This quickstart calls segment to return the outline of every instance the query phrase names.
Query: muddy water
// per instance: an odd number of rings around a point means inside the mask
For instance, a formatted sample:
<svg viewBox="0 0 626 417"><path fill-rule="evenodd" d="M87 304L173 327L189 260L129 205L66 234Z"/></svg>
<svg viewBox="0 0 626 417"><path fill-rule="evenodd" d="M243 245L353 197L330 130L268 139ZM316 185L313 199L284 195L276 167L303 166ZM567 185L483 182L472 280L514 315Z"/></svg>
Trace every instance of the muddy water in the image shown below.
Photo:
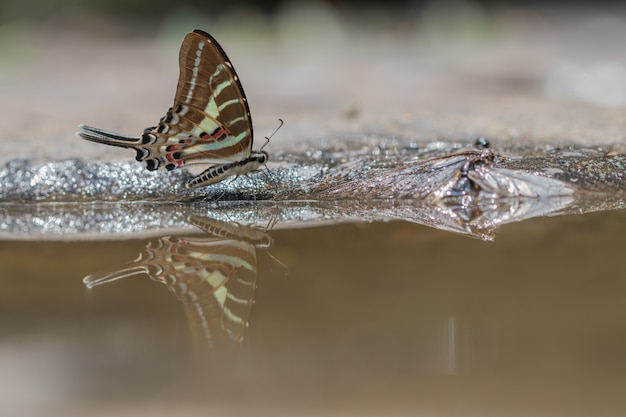
<svg viewBox="0 0 626 417"><path fill-rule="evenodd" d="M3 415L172 415L239 415L244 412L264 415L325 414L329 415L556 416L620 415L626 412L626 336L626 283L623 258L626 229L625 210L534 219L501 227L492 243L406 222L331 225L266 232L272 239L263 239L248 230L218 234L220 223L210 223L200 232L137 239L96 241L3 241L0 245L0 309L0 373L1 410ZM219 296L207 298L189 276L214 268L216 256L244 258L247 266L225 262L236 279L257 285L252 293L239 291L232 280L227 289L252 308L243 310ZM121 278L87 288L82 279L88 276ZM141 264L153 266L144 270L130 270L123 279L118 271Z"/></svg>

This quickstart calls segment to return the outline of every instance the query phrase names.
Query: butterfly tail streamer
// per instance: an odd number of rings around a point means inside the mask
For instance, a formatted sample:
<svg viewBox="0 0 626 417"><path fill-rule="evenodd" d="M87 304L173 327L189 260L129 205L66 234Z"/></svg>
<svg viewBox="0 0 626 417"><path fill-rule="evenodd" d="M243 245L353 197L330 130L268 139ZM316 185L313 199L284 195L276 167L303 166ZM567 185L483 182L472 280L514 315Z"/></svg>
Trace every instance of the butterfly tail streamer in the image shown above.
<svg viewBox="0 0 626 417"><path fill-rule="evenodd" d="M114 271L110 271L92 274L87 276L83 278L83 282L87 288L94 288L94 287L112 282L132 276L144 273L147 273L145 266L141 265L134 265Z"/></svg>
<svg viewBox="0 0 626 417"><path fill-rule="evenodd" d="M140 137L134 137L126 136L94 127L93 127L82 124L78 126L81 131L77 132L77 136L83 139L94 142L114 146L129 148L133 148L140 145L142 140Z"/></svg>

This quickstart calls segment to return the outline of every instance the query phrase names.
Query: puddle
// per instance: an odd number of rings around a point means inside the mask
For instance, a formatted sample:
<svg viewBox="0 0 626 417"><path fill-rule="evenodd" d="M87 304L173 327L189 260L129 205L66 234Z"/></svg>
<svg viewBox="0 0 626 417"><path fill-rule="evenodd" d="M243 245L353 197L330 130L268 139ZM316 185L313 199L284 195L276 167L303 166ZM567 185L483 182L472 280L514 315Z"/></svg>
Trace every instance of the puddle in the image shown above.
<svg viewBox="0 0 626 417"><path fill-rule="evenodd" d="M291 415L295 413L425 415L548 415L617 415L625 410L626 367L623 359L626 285L621 258L626 230L625 210L534 219L503 226L492 243L405 221L316 225L304 228L246 227L206 216L192 215L184 228L137 238L83 239L2 241L0 256L3 267L0 295L3 312L0 357L3 411L28 415L110 415L122 413L165 415L172 413Z"/></svg>

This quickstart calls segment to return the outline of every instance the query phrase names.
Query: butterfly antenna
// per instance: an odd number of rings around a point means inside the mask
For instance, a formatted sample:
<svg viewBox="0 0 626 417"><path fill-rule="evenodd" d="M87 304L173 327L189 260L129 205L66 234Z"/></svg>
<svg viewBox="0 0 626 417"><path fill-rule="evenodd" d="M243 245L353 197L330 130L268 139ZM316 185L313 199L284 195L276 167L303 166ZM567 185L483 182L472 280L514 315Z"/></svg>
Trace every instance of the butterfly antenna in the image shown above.
<svg viewBox="0 0 626 417"><path fill-rule="evenodd" d="M279 118L279 125L269 137L266 136L265 139L266 139L266 143L259 149L261 151L269 142L272 137L277 133L279 129L283 126L284 122L283 120Z"/></svg>
<svg viewBox="0 0 626 417"><path fill-rule="evenodd" d="M272 259L285 270L285 274L284 275L286 276L290 274L290 270L288 266L284 263L281 261L270 252L267 250L266 252L268 256Z"/></svg>
<svg viewBox="0 0 626 417"><path fill-rule="evenodd" d="M290 271L289 267L283 262L281 261L269 251L271 244L266 247L267 248L266 252L269 257L273 260L285 270L285 276L289 275ZM276 224L277 224L278 220L277 216L272 216L267 225L264 229L266 233L273 229Z"/></svg>

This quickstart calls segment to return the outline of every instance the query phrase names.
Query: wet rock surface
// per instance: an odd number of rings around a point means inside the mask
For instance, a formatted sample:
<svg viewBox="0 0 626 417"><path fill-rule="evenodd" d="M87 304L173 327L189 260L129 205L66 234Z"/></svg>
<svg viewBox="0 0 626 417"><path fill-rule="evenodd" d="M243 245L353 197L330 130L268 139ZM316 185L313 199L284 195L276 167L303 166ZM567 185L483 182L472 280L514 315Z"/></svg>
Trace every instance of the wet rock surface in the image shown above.
<svg viewBox="0 0 626 417"><path fill-rule="evenodd" d="M186 170L150 172L142 164L131 161L109 162L92 162L76 160L42 163L25 160L12 160L0 169L0 190L3 202L61 202L134 201L241 200L344 199L366 200L391 198L408 199L435 196L439 198L459 196L483 191L488 193L484 198L564 196L583 191L602 193L626 191L626 156L600 149L553 149L538 157L538 149L531 152L505 150L477 149L470 145L434 142L419 148L398 145L381 151L380 147L351 150L320 149L303 154L281 153L274 155L266 168L250 176L227 180L214 186L188 190L183 185L192 175Z"/></svg>
<svg viewBox="0 0 626 417"><path fill-rule="evenodd" d="M187 170L150 172L137 162L97 163L74 160L55 163L38 164L23 160L10 162L0 170L3 219L0 228L4 234L15 236L74 236L103 234L126 234L172 228L190 228L188 217L200 215L240 223L271 224L275 227L291 227L330 221L366 221L407 220L486 239L492 238L496 227L501 224L538 216L624 208L626 190L625 171L626 157L595 149L552 149L539 158L537 149L526 158L521 151L478 149L473 145L437 142L418 147L396 144L392 147L360 148L354 151L329 149L301 154L277 154L263 171L201 189L187 190L183 184L192 176Z"/></svg>

